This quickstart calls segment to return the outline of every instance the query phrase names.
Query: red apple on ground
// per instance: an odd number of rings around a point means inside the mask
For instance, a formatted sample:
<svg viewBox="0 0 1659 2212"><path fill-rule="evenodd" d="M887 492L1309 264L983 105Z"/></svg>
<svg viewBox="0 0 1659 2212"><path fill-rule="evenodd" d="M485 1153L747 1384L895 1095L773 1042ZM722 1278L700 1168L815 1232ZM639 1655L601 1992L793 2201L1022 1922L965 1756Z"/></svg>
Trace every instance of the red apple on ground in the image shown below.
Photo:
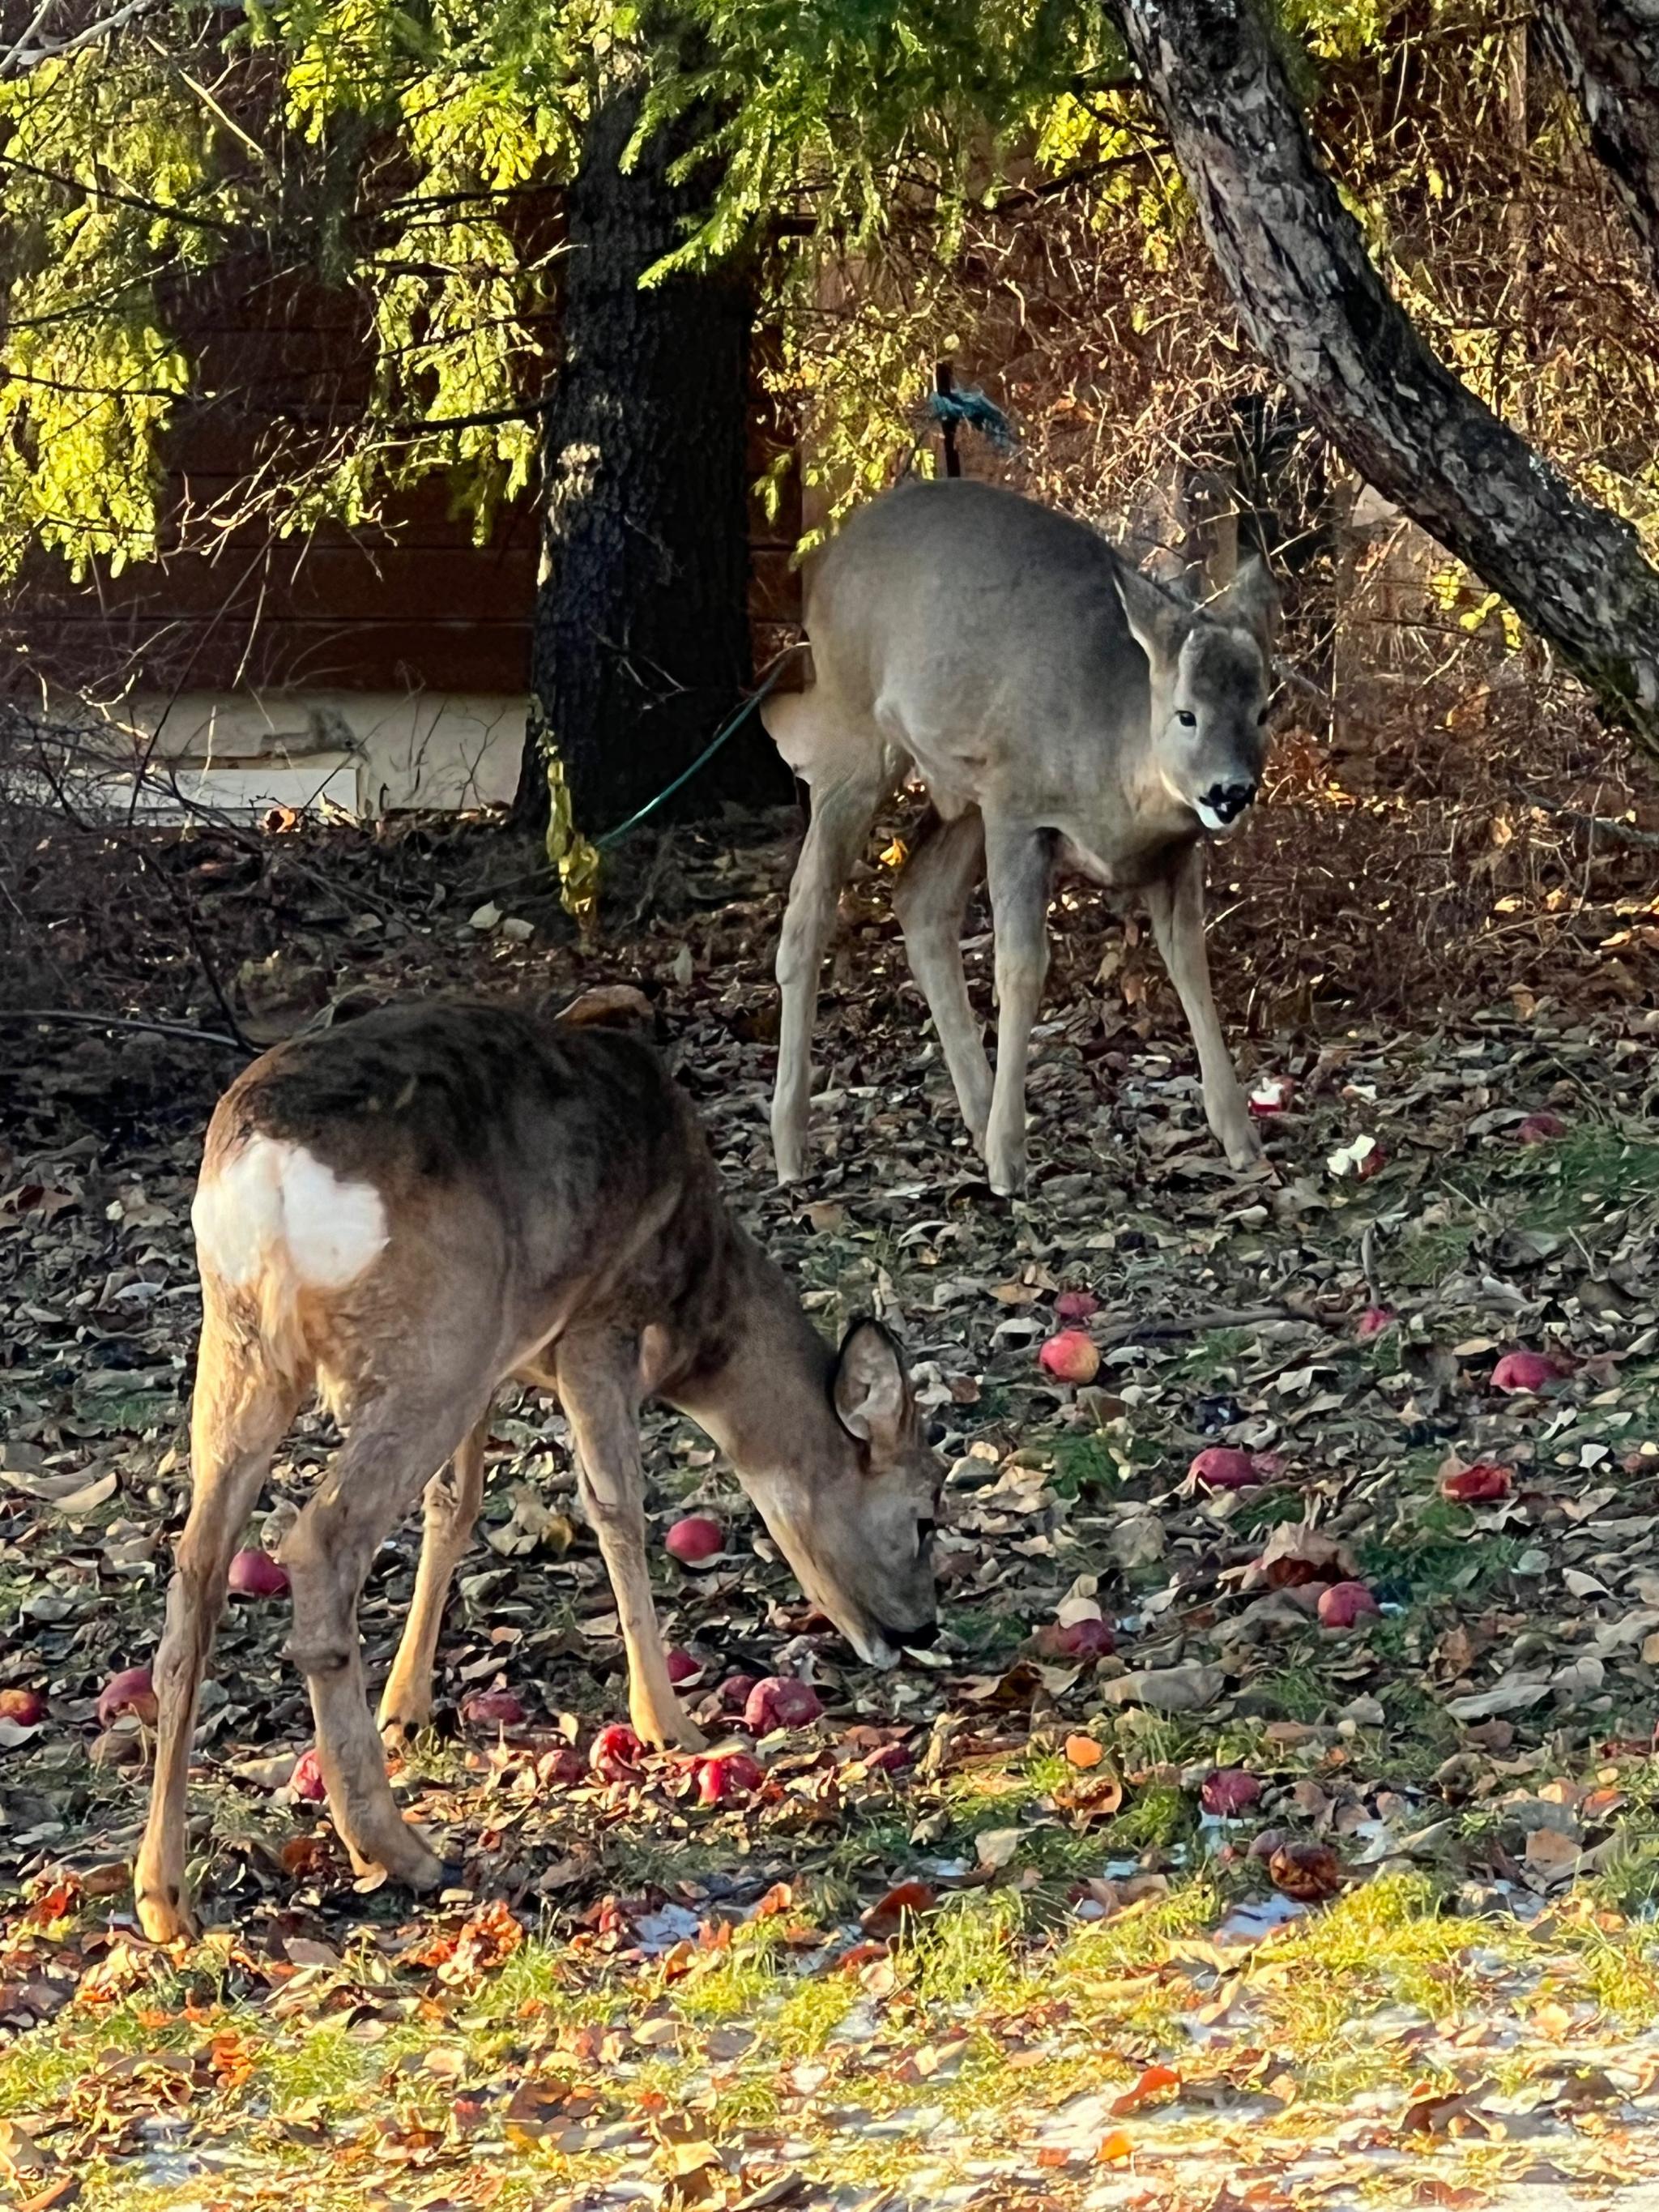
<svg viewBox="0 0 1659 2212"><path fill-rule="evenodd" d="M1491 1379L1493 1389L1510 1394L1536 1393L1559 1376L1565 1369L1558 1358L1522 1349L1506 1354L1497 1363Z"/></svg>
<svg viewBox="0 0 1659 2212"><path fill-rule="evenodd" d="M677 1521L668 1530L665 1539L665 1549L684 1565L700 1565L725 1550L725 1538L720 1524L709 1516L693 1515Z"/></svg>
<svg viewBox="0 0 1659 2212"><path fill-rule="evenodd" d="M1063 1626L1050 1622L1037 1632L1036 1647L1044 1656L1091 1661L1115 1652L1115 1645L1112 1627L1102 1618L1087 1618Z"/></svg>
<svg viewBox="0 0 1659 2212"><path fill-rule="evenodd" d="M589 1753L589 1766L604 1780L615 1782L634 1778L645 1747L632 1727L617 1723L601 1729L594 1739Z"/></svg>
<svg viewBox="0 0 1659 2212"><path fill-rule="evenodd" d="M1364 1583L1350 1580L1332 1584L1321 1594L1316 1612L1322 1626L1334 1629L1352 1628L1363 1619L1378 1616L1381 1609L1372 1592Z"/></svg>
<svg viewBox="0 0 1659 2212"><path fill-rule="evenodd" d="M295 1797L304 1802L322 1802L327 1796L318 1752L313 1747L302 1753L297 1761L289 1782L289 1790Z"/></svg>
<svg viewBox="0 0 1659 2212"><path fill-rule="evenodd" d="M1094 1381L1101 1365L1099 1351L1087 1334L1079 1329L1064 1329L1043 1343L1039 1353L1039 1363L1045 1371L1059 1380L1073 1385L1085 1385Z"/></svg>
<svg viewBox="0 0 1659 2212"><path fill-rule="evenodd" d="M1547 1110L1542 1110L1526 1115L1516 1130L1516 1139L1523 1145L1534 1146L1559 1139L1567 1134L1567 1125L1559 1115Z"/></svg>
<svg viewBox="0 0 1659 2212"><path fill-rule="evenodd" d="M737 1673L725 1679L719 1686L717 1694L723 1710L734 1713L743 1712L757 1679L746 1674Z"/></svg>
<svg viewBox="0 0 1659 2212"><path fill-rule="evenodd" d="M1449 1500L1463 1503L1488 1502L1507 1498L1513 1491L1513 1472L1508 1467L1491 1462L1478 1462L1443 1476L1440 1485L1442 1494Z"/></svg>
<svg viewBox="0 0 1659 2212"><path fill-rule="evenodd" d="M262 1598L282 1595L289 1589L289 1577L285 1569L268 1551L255 1547L237 1552L230 1563L228 1582L231 1593Z"/></svg>
<svg viewBox="0 0 1659 2212"><path fill-rule="evenodd" d="M806 1726L821 1716L823 1705L812 1686L795 1677L774 1676L762 1679L754 1685L746 1701L744 1715L744 1725L758 1735L778 1729Z"/></svg>
<svg viewBox="0 0 1659 2212"><path fill-rule="evenodd" d="M908 1745L902 1742L894 1742L884 1746L869 1754L863 1762L867 1770L891 1774L907 1771L915 1764L914 1757Z"/></svg>
<svg viewBox="0 0 1659 2212"><path fill-rule="evenodd" d="M113 1721L128 1713L135 1714L144 1724L154 1727L158 1718L158 1707L149 1666L127 1669L110 1679L98 1701L97 1716L100 1726L107 1729Z"/></svg>
<svg viewBox="0 0 1659 2212"><path fill-rule="evenodd" d="M463 1722L470 1725L483 1727L514 1727L521 1724L526 1717L525 1709L516 1696L505 1689L472 1692L462 1699L459 1711Z"/></svg>
<svg viewBox="0 0 1659 2212"><path fill-rule="evenodd" d="M574 1747L566 1745L544 1753L536 1761L535 1771L538 1783L544 1786L568 1786L582 1781L589 1770Z"/></svg>
<svg viewBox="0 0 1659 2212"><path fill-rule="evenodd" d="M47 1717L46 1700L42 1693L32 1688L10 1687L0 1691L0 1718L21 1727L33 1727L40 1724Z"/></svg>
<svg viewBox="0 0 1659 2212"><path fill-rule="evenodd" d="M1200 1787L1200 1801L1206 1811L1220 1817L1237 1817L1259 1801L1264 1786L1260 1779L1245 1770L1235 1767L1218 1769L1206 1778Z"/></svg>
<svg viewBox="0 0 1659 2212"><path fill-rule="evenodd" d="M1200 1452L1190 1463L1188 1475L1203 1486L1216 1490L1237 1489L1259 1485L1264 1479L1253 1455L1244 1449L1213 1445Z"/></svg>
<svg viewBox="0 0 1659 2212"><path fill-rule="evenodd" d="M765 1771L750 1754L735 1752L711 1754L697 1760L696 1771L700 1803L711 1805L748 1796L762 1785Z"/></svg>

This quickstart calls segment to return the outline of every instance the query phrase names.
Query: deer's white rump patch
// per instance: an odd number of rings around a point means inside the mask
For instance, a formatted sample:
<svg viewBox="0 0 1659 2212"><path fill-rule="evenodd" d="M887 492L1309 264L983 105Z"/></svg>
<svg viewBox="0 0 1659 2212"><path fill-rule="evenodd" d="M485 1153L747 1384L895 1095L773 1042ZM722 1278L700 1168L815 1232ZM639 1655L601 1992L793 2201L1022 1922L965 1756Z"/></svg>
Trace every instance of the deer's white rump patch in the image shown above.
<svg viewBox="0 0 1659 2212"><path fill-rule="evenodd" d="M384 1201L372 1182L344 1180L302 1146L283 1139L258 1135L215 1175L199 1183L191 1212L200 1264L231 1287L248 1285L274 1264L301 1288L340 1290L361 1276L385 1249L389 1235Z"/></svg>

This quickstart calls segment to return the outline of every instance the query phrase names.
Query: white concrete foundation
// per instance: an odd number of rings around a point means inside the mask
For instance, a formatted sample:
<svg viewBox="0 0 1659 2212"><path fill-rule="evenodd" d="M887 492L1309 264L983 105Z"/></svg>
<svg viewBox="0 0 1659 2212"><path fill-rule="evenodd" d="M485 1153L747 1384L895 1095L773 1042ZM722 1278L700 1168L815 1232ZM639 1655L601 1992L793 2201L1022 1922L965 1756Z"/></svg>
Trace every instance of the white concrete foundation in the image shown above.
<svg viewBox="0 0 1659 2212"><path fill-rule="evenodd" d="M409 808L461 811L510 801L516 788L529 702L522 696L319 692L259 694L186 693L173 698L136 696L100 732L112 756L108 797L125 811L131 799L131 759L148 760L138 807L152 815L183 817L194 805L248 818L280 805L301 811L328 807L365 819Z"/></svg>

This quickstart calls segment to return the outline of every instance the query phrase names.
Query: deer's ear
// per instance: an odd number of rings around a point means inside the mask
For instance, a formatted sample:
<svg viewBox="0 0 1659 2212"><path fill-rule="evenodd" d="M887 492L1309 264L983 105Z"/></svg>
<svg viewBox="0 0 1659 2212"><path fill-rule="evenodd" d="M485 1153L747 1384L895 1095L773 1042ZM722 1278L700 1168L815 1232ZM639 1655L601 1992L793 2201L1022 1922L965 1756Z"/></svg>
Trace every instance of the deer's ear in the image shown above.
<svg viewBox="0 0 1659 2212"><path fill-rule="evenodd" d="M1248 629L1255 638L1266 659L1272 654L1279 609L1279 596L1270 569L1258 553L1241 563L1231 582L1213 603L1210 611L1219 620Z"/></svg>
<svg viewBox="0 0 1659 2212"><path fill-rule="evenodd" d="M1155 672L1172 670L1194 619L1193 609L1155 581L1121 564L1115 569L1115 580L1127 626Z"/></svg>
<svg viewBox="0 0 1659 2212"><path fill-rule="evenodd" d="M902 1442L909 1416L909 1389L901 1348L888 1331L875 1321L866 1319L854 1322L842 1340L833 1382L833 1401L838 1419L851 1436L869 1444L878 1455L895 1450Z"/></svg>

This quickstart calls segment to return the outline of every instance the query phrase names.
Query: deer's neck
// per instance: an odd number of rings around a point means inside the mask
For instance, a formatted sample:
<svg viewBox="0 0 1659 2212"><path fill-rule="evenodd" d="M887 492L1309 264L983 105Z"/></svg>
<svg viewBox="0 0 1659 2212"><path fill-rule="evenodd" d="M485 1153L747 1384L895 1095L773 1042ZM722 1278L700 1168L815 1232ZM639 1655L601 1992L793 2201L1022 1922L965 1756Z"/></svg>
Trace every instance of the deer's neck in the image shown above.
<svg viewBox="0 0 1659 2212"><path fill-rule="evenodd" d="M805 1312L792 1284L734 1224L729 1226L723 1295L695 1347L685 1346L690 1361L661 1395L702 1425L743 1474L810 1481L814 1464L842 1438L830 1395L834 1357Z"/></svg>

